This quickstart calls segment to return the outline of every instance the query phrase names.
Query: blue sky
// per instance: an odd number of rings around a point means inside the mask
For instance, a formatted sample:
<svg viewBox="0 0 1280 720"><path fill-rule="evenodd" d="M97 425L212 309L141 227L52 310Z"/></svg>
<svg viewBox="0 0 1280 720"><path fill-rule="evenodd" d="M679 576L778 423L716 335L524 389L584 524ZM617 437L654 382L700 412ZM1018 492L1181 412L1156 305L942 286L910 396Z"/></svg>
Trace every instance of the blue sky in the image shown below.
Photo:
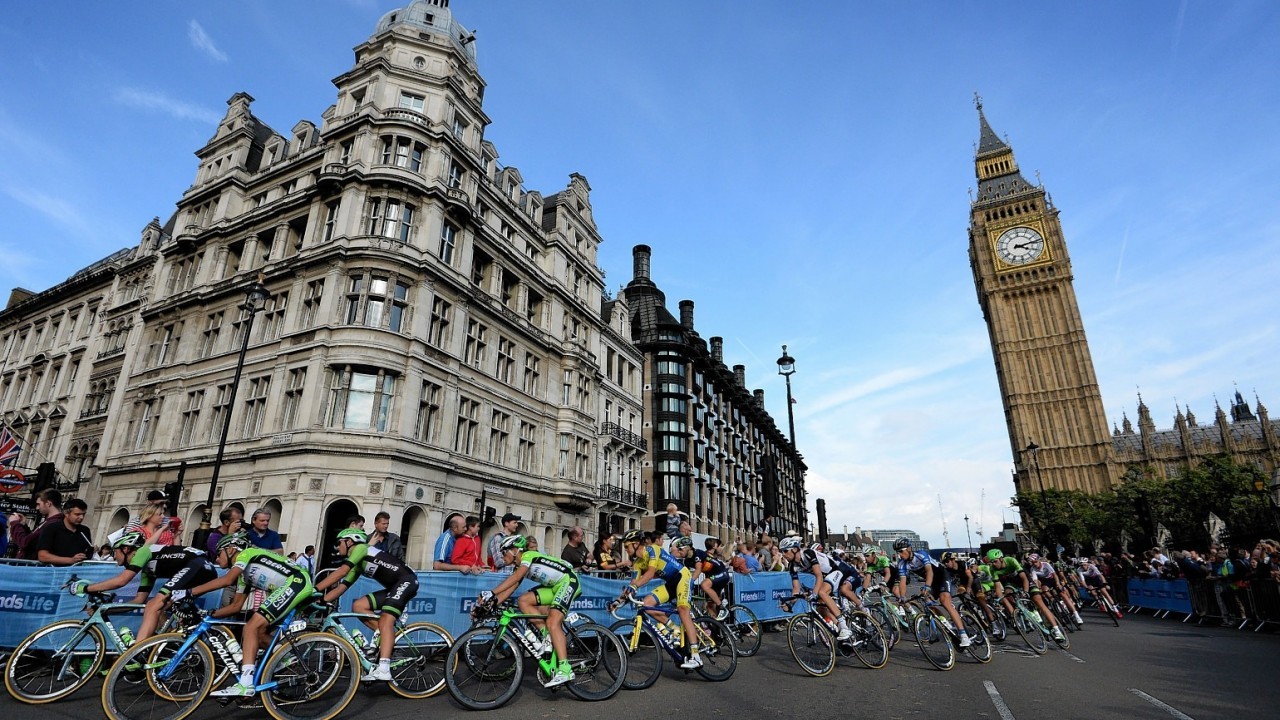
<svg viewBox="0 0 1280 720"><path fill-rule="evenodd" d="M575 171L589 179L611 289L630 279L632 245L653 246L653 274L671 303L693 298L699 334L724 336L726 363L747 365L748 386L765 388L768 406L785 429L785 390L774 363L784 342L798 360L794 385L798 445L810 465L810 498L826 497L832 529L907 527L941 543L940 494L953 543L962 544L967 513L973 532L997 530L1012 489L1012 463L991 356L968 265L966 232L978 123L971 96L978 90L995 131L1008 137L1029 180L1038 172L1061 212L1082 312L1109 420L1133 417L1139 387L1160 428L1171 426L1176 401L1211 422L1215 397L1225 402L1236 387L1280 412L1276 278L1280 276L1280 141L1280 6L1272 2L1019 3L1015 2L646 2L453 0L453 14L476 34L492 142L532 189L555 193ZM114 250L133 244L153 215L165 219L195 176L196 158L233 92L251 93L256 114L280 132L320 115L336 98L331 79L343 72L392 0L75 3L52 12L45 3L13 3L0 21L0 249L0 288L45 289Z"/></svg>

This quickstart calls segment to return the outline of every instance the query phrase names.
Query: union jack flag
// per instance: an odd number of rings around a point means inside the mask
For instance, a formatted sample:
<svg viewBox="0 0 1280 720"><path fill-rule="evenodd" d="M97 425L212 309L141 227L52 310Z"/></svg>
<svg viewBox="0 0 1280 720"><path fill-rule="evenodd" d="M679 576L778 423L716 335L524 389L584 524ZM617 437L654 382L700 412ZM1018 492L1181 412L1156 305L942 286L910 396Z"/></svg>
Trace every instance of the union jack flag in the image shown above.
<svg viewBox="0 0 1280 720"><path fill-rule="evenodd" d="M17 438L14 437L7 426L0 426L0 466L8 467L16 460L22 449Z"/></svg>

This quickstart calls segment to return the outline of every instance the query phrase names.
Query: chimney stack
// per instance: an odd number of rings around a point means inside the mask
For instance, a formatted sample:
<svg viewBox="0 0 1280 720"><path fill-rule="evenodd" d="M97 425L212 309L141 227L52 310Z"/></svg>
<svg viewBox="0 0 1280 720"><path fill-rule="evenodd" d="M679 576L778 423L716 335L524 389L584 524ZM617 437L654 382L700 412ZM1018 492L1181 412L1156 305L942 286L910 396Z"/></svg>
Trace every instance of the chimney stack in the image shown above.
<svg viewBox="0 0 1280 720"><path fill-rule="evenodd" d="M709 338L712 358L716 363L723 363L723 338L718 336Z"/></svg>
<svg viewBox="0 0 1280 720"><path fill-rule="evenodd" d="M765 396L764 398L765 391L762 389L755 389L754 392L754 398L757 405L762 409L764 409L765 403Z"/></svg>
<svg viewBox="0 0 1280 720"><path fill-rule="evenodd" d="M684 329L692 331L694 328L694 302L691 300L683 300L679 302L680 318L681 325Z"/></svg>
<svg viewBox="0 0 1280 720"><path fill-rule="evenodd" d="M745 365L740 364L733 366L733 370L737 386L745 388Z"/></svg>
<svg viewBox="0 0 1280 720"><path fill-rule="evenodd" d="M635 280L650 280L650 271L651 249L649 246L641 244L633 247L633 275Z"/></svg>

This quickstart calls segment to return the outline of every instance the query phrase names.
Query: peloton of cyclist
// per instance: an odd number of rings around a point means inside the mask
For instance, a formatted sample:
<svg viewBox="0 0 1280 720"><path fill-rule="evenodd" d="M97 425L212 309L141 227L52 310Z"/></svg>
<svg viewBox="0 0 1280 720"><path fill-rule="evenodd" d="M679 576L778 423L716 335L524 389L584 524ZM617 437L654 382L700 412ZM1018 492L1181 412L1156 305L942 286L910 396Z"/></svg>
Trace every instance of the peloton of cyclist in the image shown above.
<svg viewBox="0 0 1280 720"><path fill-rule="evenodd" d="M1079 575L1083 583L1090 593L1104 596L1112 607L1118 607L1109 591L1106 577L1095 564L1087 558L1082 558L1078 570ZM1117 610L1116 616L1119 618L1124 616Z"/></svg>
<svg viewBox="0 0 1280 720"><path fill-rule="evenodd" d="M1084 624L1069 593L1065 592L1066 588L1061 576L1051 564L1045 561L1036 553L1032 553L1027 556L1028 567L1033 576L1045 591L1056 592L1060 594L1072 616L1073 620L1079 624Z"/></svg>
<svg viewBox="0 0 1280 720"><path fill-rule="evenodd" d="M1015 558L1006 556L997 548L992 548L987 553L987 559L994 573L998 585L1002 590L1006 580L1020 580L1024 592L1028 593L1036 606L1049 623L1055 638L1061 640L1063 636L1056 618L1048 609L1041 595L1039 586L1034 583L1029 573ZM1001 599L1010 616L1017 615L1012 603L1006 591Z"/></svg>

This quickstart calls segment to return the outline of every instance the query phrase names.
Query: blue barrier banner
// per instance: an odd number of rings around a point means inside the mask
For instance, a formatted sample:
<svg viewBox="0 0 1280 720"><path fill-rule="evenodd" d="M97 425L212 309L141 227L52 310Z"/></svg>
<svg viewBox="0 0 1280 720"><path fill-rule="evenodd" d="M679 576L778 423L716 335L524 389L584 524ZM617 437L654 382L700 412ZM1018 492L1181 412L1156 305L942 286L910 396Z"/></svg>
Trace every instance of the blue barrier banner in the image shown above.
<svg viewBox="0 0 1280 720"><path fill-rule="evenodd" d="M792 582L789 572L759 572L746 574L735 573L734 582L735 602L751 609L762 622L791 617L779 605L780 601L789 598L792 594Z"/></svg>
<svg viewBox="0 0 1280 720"><path fill-rule="evenodd" d="M1186 580L1177 580L1173 581L1131 578L1128 582L1129 603L1139 607L1162 611L1166 610L1184 614L1192 614L1189 586Z"/></svg>
<svg viewBox="0 0 1280 720"><path fill-rule="evenodd" d="M85 600L71 595L61 587L74 575L79 579L96 582L116 576L121 569L113 563L85 563L72 568L0 564L0 647L13 648L34 631L52 622L73 618L85 618ZM136 612L124 615L113 615L112 623L136 629L142 617ZM137 591L137 581L115 592L122 599L129 600Z"/></svg>

